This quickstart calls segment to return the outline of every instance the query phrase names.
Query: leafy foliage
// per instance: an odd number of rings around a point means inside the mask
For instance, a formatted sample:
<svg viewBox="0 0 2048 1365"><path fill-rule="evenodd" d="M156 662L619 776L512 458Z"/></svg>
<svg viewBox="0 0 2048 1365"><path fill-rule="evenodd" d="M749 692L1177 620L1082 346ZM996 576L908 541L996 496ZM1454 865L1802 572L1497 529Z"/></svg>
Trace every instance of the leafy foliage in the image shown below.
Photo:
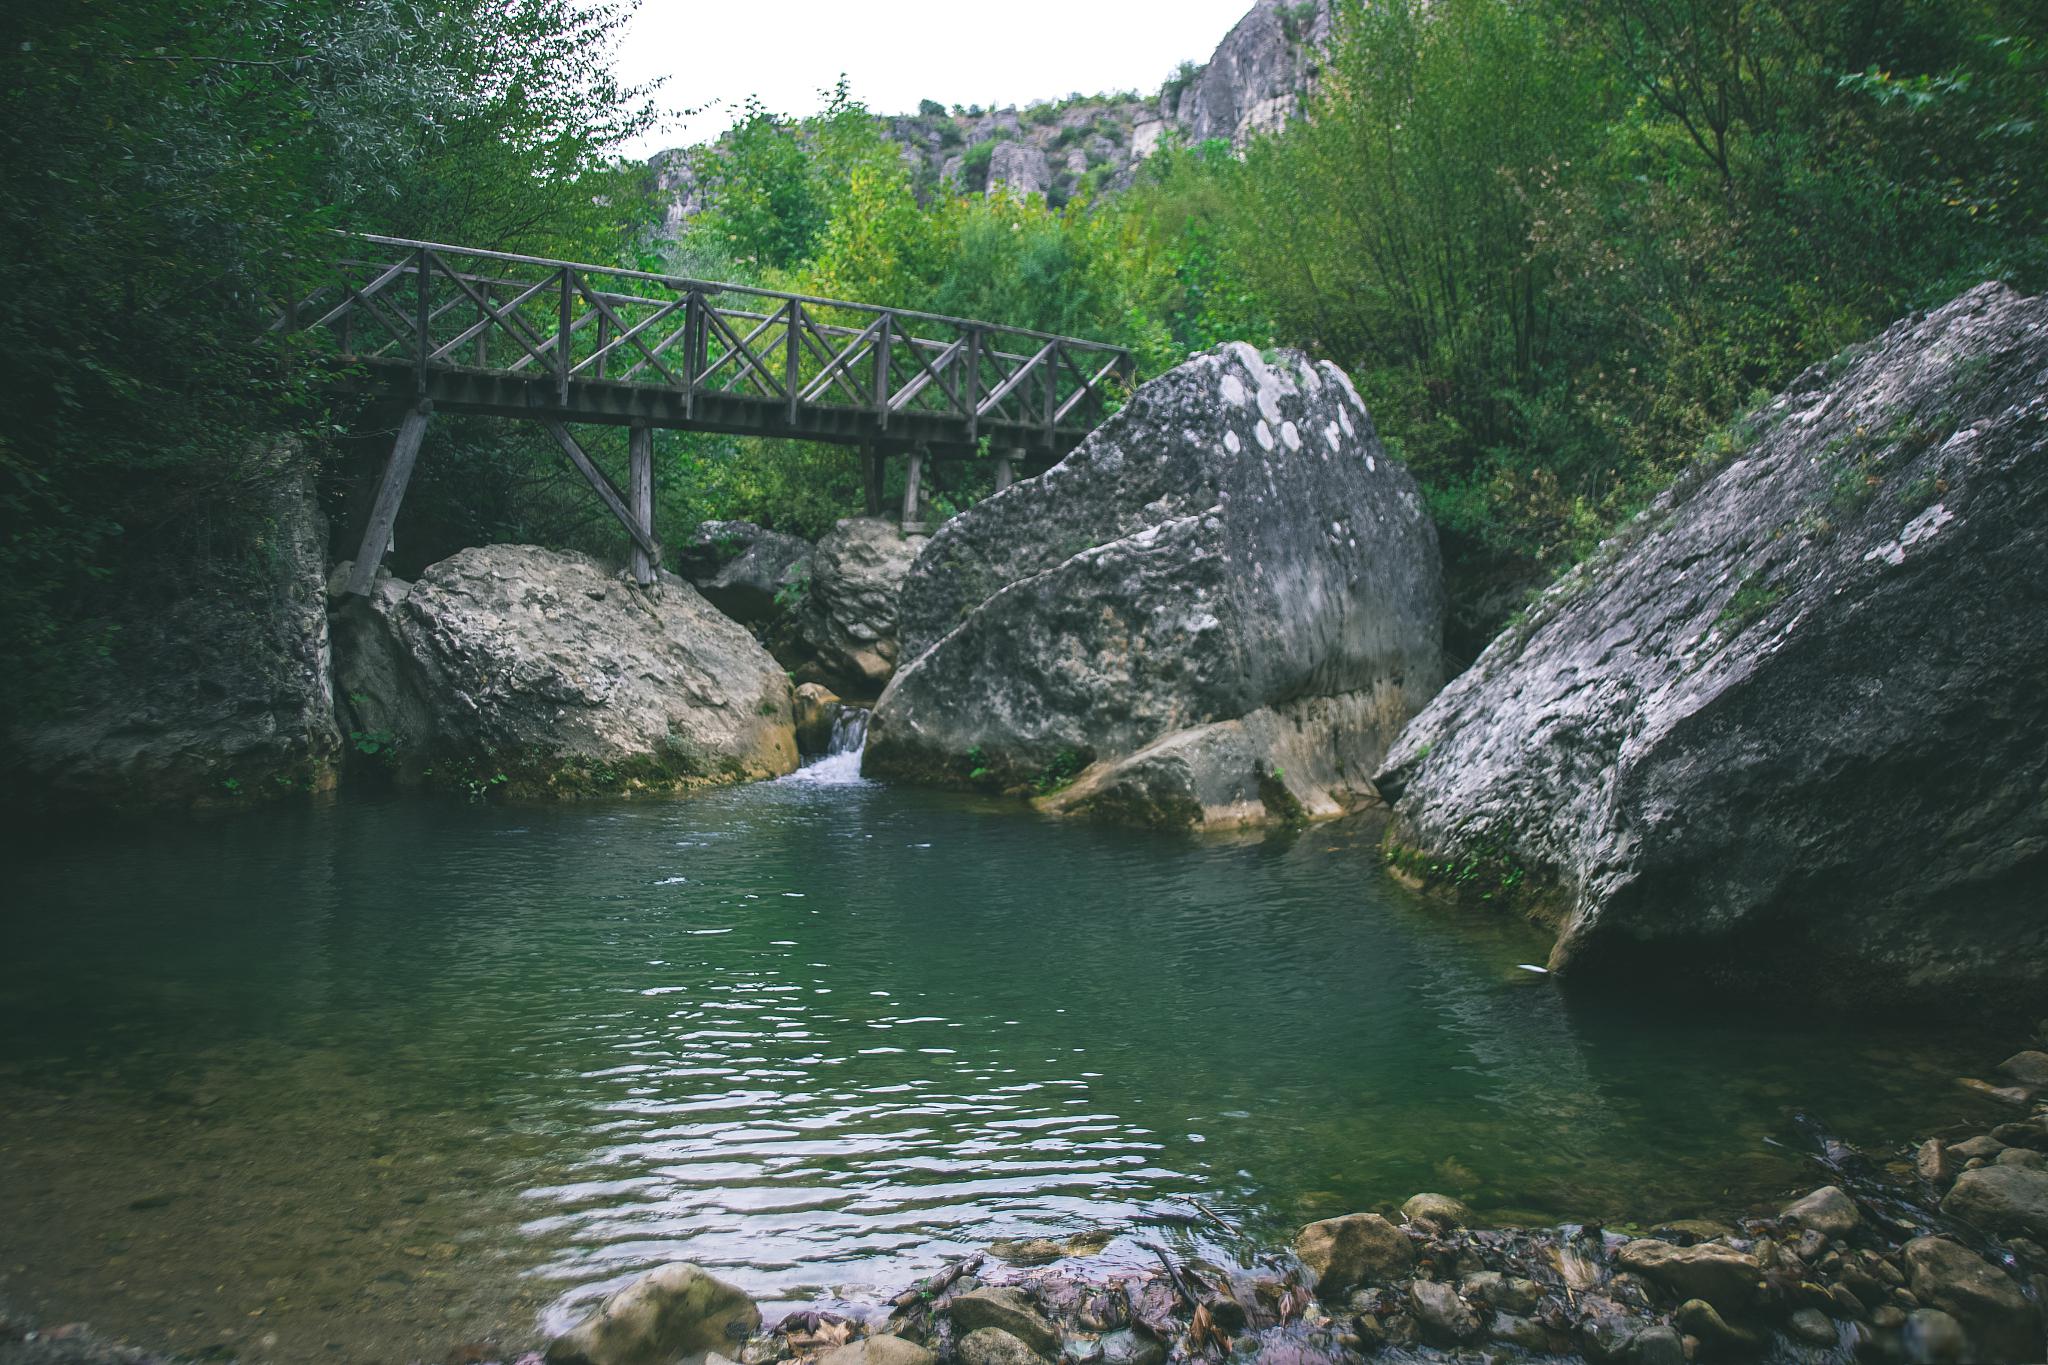
<svg viewBox="0 0 2048 1365"><path fill-rule="evenodd" d="M279 481L304 478L309 456L277 436L331 429L316 368L260 328L275 301L301 291L336 227L434 235L524 250L619 254L622 232L644 222L646 194L612 151L652 117L643 95L614 81L607 54L627 11L608 0L469 0L423 9L391 0L233 0L202 8L151 0L112 5L63 1L8 8L0 27L0 237L0 603L0 628L14 644L15 666L0 677L0 710L17 713L62 699L79 668L116 648L118 610L141 611L184 590L195 572L261 581L270 533L263 509Z"/></svg>

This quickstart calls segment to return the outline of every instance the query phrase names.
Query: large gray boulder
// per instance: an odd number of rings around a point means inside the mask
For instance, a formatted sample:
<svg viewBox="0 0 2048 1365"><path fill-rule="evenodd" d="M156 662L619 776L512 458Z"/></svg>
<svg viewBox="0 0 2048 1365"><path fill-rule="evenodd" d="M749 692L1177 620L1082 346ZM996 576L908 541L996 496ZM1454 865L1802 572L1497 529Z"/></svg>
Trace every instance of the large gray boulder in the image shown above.
<svg viewBox="0 0 2048 1365"><path fill-rule="evenodd" d="M501 545L468 549L428 568L414 584L380 575L371 598L337 600L338 678L355 735L368 737L408 777L532 797L675 790L781 775L797 765L788 676L744 628L715 610L687 582L667 578L658 592L643 591L588 556Z"/></svg>
<svg viewBox="0 0 2048 1365"><path fill-rule="evenodd" d="M734 619L750 625L772 621L803 594L810 578L813 547L800 537L772 531L747 521L704 521L687 541L671 548L677 573L691 582L713 606Z"/></svg>
<svg viewBox="0 0 2048 1365"><path fill-rule="evenodd" d="M1558 927L1552 967L1570 978L1711 980L1790 989L1803 998L2037 1003L2048 974L2048 710L2041 705L2048 664L2048 304L1989 284L1803 376L1734 432L1737 451L1722 466L1673 490L1543 597L1408 727L1377 778L1395 809L1395 858L1422 875L1451 864L1486 885L1512 888Z"/></svg>
<svg viewBox="0 0 2048 1365"><path fill-rule="evenodd" d="M211 563L167 577L160 600L134 600L114 619L99 623L112 649L75 679L76 705L54 716L0 720L0 804L36 811L239 806L334 787L341 742L334 714L325 592L327 523L319 510L305 452L293 441L261 446L250 458L259 491L239 518L222 513L219 552Z"/></svg>
<svg viewBox="0 0 2048 1365"><path fill-rule="evenodd" d="M864 517L842 520L817 543L811 564L811 575L796 616L797 647L809 657L798 670L800 680L822 682L850 700L865 702L877 697L897 668L899 598L906 578L926 538L905 534L892 520Z"/></svg>
<svg viewBox="0 0 2048 1365"><path fill-rule="evenodd" d="M1217 827L1340 814L1370 798L1369 774L1390 740L1440 683L1442 589L1436 537L1411 477L1382 450L1364 407L1341 370L1285 352L1272 362L1239 344L1203 354L1148 385L1057 468L984 501L940 528L913 568L900 604L904 665L878 704L869 732L865 769L883 777L1047 792L1044 808L1161 825Z"/></svg>

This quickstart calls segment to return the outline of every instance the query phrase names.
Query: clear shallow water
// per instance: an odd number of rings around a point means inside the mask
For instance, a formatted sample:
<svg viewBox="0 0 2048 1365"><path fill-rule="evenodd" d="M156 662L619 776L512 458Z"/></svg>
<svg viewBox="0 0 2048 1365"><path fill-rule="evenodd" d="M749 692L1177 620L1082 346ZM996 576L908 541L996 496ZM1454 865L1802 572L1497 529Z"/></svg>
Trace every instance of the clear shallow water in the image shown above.
<svg viewBox="0 0 2048 1365"><path fill-rule="evenodd" d="M1191 1198L1255 1238L1282 1239L1304 1220L1440 1189L1509 1216L1641 1221L1739 1208L1814 1184L1783 1140L1798 1108L1854 1140L1896 1142L1967 1111L1950 1078L1982 1064L1996 1042L1787 1025L1751 1010L1576 1011L1519 965L1544 950L1520 925L1423 904L1381 876L1366 829L1224 844L1047 823L1016 811L860 783L844 762L781 782L677 803L512 809L394 800L56 840L14 850L0 879L10 963L0 974L0 1297L182 1348L215 1343L283 1359L403 1360L490 1333L512 1341L656 1263L682 1258L713 1266L769 1301L874 1297L996 1238L1121 1229L1105 1259L1139 1258L1139 1239L1228 1252Z"/></svg>

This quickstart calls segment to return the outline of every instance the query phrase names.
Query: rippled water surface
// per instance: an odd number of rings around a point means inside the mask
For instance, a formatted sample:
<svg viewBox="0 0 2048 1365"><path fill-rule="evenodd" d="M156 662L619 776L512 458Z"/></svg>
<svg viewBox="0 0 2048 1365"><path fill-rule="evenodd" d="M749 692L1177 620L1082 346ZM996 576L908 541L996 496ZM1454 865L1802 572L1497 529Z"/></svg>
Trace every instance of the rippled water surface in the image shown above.
<svg viewBox="0 0 2048 1365"><path fill-rule="evenodd" d="M1784 1140L1799 1108L1854 1139L1891 1141L1953 1116L1952 1077L1991 1043L1788 1026L1746 1009L1590 1012L1565 1006L1546 979L1518 968L1544 949L1517 925L1426 906L1382 877L1366 829L1222 845L1046 823L1016 810L832 780L832 771L678 803L519 810L392 799L194 825L67 835L12 850L0 879L9 960L0 973L0 1294L52 1320L85 1317L146 1341L297 1359L401 1361L487 1334L515 1342L646 1267L679 1258L715 1266L767 1300L870 1299L995 1238L1118 1229L1109 1264L1151 1239L1228 1251L1227 1222L1252 1239L1283 1237L1302 1220L1442 1189L1507 1216L1645 1221L1766 1201L1808 1180Z"/></svg>

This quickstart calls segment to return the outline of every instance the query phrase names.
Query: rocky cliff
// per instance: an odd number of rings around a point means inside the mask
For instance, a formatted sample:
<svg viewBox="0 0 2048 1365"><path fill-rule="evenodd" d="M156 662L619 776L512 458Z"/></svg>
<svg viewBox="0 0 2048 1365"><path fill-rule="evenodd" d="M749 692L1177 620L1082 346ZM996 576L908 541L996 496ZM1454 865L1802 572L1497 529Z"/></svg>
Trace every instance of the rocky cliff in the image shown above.
<svg viewBox="0 0 2048 1365"><path fill-rule="evenodd" d="M902 666L874 711L865 766L876 776L1036 791L1045 809L1161 825L1235 826L1340 814L1369 796L1368 774L1392 737L1439 684L1442 590L1435 535L1411 478L1382 451L1364 407L1341 371L1287 352L1270 361L1241 343L1205 353L1149 384L1058 467L984 501L939 529L913 566L900 603Z"/></svg>
<svg viewBox="0 0 2048 1365"><path fill-rule="evenodd" d="M1773 982L1808 998L2036 1002L2048 975L2048 525L2048 302L1987 285L1807 374L1735 432L1741 452L1708 475L1684 482L1545 596L1408 727L1377 780L1396 811L1395 839L1410 870L1547 906L1559 930L1552 965L1571 978Z"/></svg>
<svg viewBox="0 0 2048 1365"><path fill-rule="evenodd" d="M333 786L341 740L334 721L324 586L327 530L301 450L287 441L265 456L274 474L244 556L193 569L174 567L179 582L164 604L141 605L103 626L117 646L78 679L76 703L65 713L38 723L0 723L0 803L32 811L241 806Z"/></svg>
<svg viewBox="0 0 2048 1365"><path fill-rule="evenodd" d="M1141 164L1170 136L1191 145L1218 139L1240 147L1254 134L1276 130L1300 113L1304 99L1314 87L1332 31L1331 0L1259 0L1200 67L1190 63L1148 98L1134 93L1071 97L1016 109L942 108L934 104L917 113L882 118L887 137L897 143L919 186L1045 195L1055 207L1077 196L1129 188ZM655 156L651 164L660 189L669 199L668 233L673 237L703 204L691 149L678 149Z"/></svg>

